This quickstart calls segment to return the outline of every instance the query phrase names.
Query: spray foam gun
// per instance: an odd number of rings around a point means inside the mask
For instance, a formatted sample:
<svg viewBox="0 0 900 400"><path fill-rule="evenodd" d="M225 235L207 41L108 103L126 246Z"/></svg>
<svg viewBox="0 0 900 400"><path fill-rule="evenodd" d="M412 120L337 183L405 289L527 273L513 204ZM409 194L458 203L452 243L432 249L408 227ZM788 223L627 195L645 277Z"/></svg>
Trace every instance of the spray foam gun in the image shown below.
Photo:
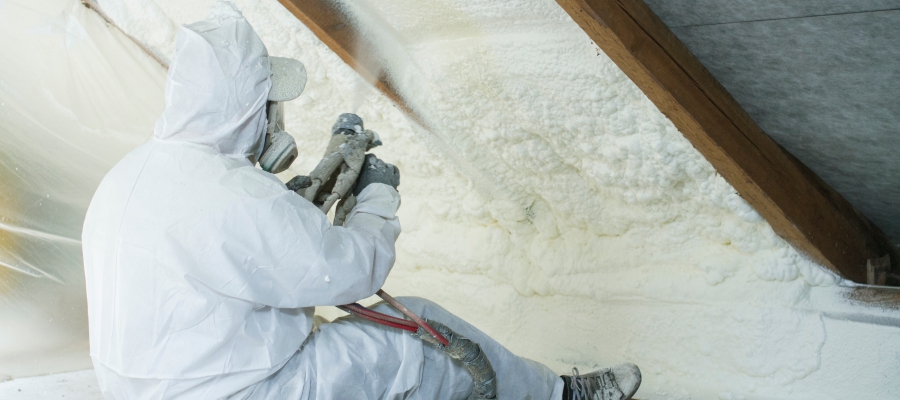
<svg viewBox="0 0 900 400"><path fill-rule="evenodd" d="M296 176L287 183L287 187L311 202L326 214L337 203L333 224L337 226L343 225L345 218L356 204L356 199L352 192L360 173L367 151L382 144L377 134L373 131L364 129L362 119L354 113L341 114L332 128L332 133L323 158L308 176ZM410 320L395 317L368 309L357 303L337 306L342 310L358 317L380 324L409 331L422 340L438 347L452 358L461 361L464 367L472 377L475 385L469 400L496 399L496 383L495 374L486 356L477 344L457 334L442 324L432 321L425 321L383 290L379 290L376 294L409 318Z"/></svg>
<svg viewBox="0 0 900 400"><path fill-rule="evenodd" d="M354 113L341 114L332 128L332 133L323 158L308 176L298 176L288 181L287 186L317 206L325 214L337 203L333 224L337 226L342 225L347 215L356 203L352 191L358 179L367 151L382 144L374 131L364 129L362 119ZM446 345L450 342L423 320L384 292L380 290L378 295L409 317L412 321L396 318L367 309L357 304L338 306L343 310L370 320L413 332L417 331L420 326L431 334L442 344Z"/></svg>

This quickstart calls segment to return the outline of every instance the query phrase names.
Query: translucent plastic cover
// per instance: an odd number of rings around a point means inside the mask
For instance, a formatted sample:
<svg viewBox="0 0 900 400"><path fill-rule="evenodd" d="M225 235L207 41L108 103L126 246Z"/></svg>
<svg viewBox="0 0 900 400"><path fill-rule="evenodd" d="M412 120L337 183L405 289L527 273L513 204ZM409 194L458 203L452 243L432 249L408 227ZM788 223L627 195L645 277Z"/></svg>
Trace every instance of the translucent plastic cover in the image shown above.
<svg viewBox="0 0 900 400"><path fill-rule="evenodd" d="M164 68L78 0L14 0L0 2L0 322L0 379L89 368L86 307L80 238L84 215L95 189L107 171L126 153L152 135L154 122L163 109Z"/></svg>

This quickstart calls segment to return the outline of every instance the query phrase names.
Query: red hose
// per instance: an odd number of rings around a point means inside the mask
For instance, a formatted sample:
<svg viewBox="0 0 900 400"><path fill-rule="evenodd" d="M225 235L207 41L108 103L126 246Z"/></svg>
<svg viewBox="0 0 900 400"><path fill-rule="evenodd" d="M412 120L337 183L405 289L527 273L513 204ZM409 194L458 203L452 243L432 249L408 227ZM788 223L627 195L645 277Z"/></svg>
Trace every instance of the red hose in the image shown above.
<svg viewBox="0 0 900 400"><path fill-rule="evenodd" d="M449 341L426 322L401 303L382 290L379 290L376 294L414 321L416 324L424 329L443 345L448 347Z"/></svg>
<svg viewBox="0 0 900 400"><path fill-rule="evenodd" d="M386 319L382 319L378 317L361 312L353 308L345 306L339 306L337 307L351 314L370 321L383 325L412 332L418 332L418 327L414 323L406 324L397 323ZM387 315L376 313L388 317Z"/></svg>
<svg viewBox="0 0 900 400"><path fill-rule="evenodd" d="M345 306L359 313L382 320L402 325L413 328L417 328L417 325L413 321L409 321L401 318L397 318L392 316L374 311L364 307L356 303L348 305Z"/></svg>
<svg viewBox="0 0 900 400"><path fill-rule="evenodd" d="M440 343L445 346L449 346L449 341L426 322L394 298L382 290L379 290L376 294L380 297L412 320L410 321L381 313L368 309L356 303L337 306L340 309L351 314L370 321L387 326L412 332L417 332L419 326L431 335Z"/></svg>

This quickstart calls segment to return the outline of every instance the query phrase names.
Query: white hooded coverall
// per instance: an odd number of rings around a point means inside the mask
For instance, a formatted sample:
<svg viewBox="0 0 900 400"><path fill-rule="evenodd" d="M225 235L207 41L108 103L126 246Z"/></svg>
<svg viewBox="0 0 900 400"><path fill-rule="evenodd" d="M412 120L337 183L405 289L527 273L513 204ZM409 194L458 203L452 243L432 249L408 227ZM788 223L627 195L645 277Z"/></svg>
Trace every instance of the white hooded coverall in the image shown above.
<svg viewBox="0 0 900 400"><path fill-rule="evenodd" d="M127 155L105 176L92 201L84 223L83 246L89 310L91 354L103 394L109 399L462 399L472 390L471 380L461 366L436 349L402 331L346 316L311 333L314 307L350 303L373 295L383 284L395 260L394 243L401 230L395 214L400 202L397 190L381 183L368 185L343 227L332 226L323 213L252 162L261 151L265 126L265 104L271 86L266 48L235 7L219 2L210 19L180 28L166 86L166 109L157 123L153 138ZM468 324L423 299L399 299L421 315L439 321L483 346L498 375L500 399L547 399L560 396L563 383L548 367L517 357ZM382 304L379 311L400 315Z"/></svg>

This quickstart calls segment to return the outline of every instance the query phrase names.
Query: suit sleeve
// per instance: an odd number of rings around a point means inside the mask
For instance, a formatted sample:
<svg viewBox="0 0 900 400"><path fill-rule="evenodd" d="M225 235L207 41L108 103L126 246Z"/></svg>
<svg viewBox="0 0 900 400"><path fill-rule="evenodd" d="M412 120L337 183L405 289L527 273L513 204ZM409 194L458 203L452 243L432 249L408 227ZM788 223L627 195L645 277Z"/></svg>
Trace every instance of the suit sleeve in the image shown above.
<svg viewBox="0 0 900 400"><path fill-rule="evenodd" d="M348 216L344 226L333 226L324 214L309 202L289 190L273 197L249 198L230 207L208 227L195 229L191 239L201 245L197 257L196 270L187 272L198 283L225 295L278 308L295 308L347 304L369 297L382 287L395 261L395 242L400 232L399 222L395 214L400 203L400 196L394 188L383 184L371 184L357 197L357 205Z"/></svg>

